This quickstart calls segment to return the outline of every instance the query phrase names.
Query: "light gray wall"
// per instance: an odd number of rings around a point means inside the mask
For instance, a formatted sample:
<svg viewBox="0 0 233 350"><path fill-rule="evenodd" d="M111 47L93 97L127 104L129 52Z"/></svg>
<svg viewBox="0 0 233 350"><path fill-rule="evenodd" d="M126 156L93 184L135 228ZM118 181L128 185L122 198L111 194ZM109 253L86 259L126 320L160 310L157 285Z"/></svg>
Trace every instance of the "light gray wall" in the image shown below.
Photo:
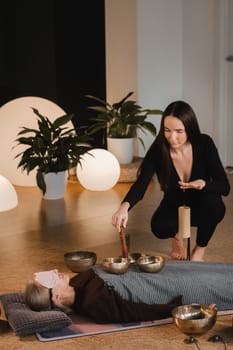
<svg viewBox="0 0 233 350"><path fill-rule="evenodd" d="M163 110L169 102L182 97L182 62L182 0L142 0L137 0L138 14L138 100L140 105L150 108L159 108ZM140 135L143 137L147 150L153 140L152 136L148 134L146 138L143 134ZM159 129L160 121L160 117L150 117L150 121L156 120L155 125ZM145 151L139 144L139 155L143 156Z"/></svg>
<svg viewBox="0 0 233 350"><path fill-rule="evenodd" d="M216 120L215 99L216 85L218 77L218 64L217 60L218 52L218 39L217 34L219 30L216 14L217 8L216 6L218 1L212 0L187 0L183 2L183 28L182 32L183 40L183 96L193 107L197 114L202 131L210 134L216 138L215 121Z"/></svg>
<svg viewBox="0 0 233 350"><path fill-rule="evenodd" d="M221 47L220 42L220 3L227 0L124 0L106 0L108 7L107 16L114 13L111 8L119 7L117 13L119 25L121 22L120 12L124 11L124 5L128 3L127 10L129 15L129 5L133 8L132 15L136 15L137 30L130 33L137 36L137 42L129 40L127 48L122 46L121 50L137 50L137 57L124 60L123 70L125 74L118 86L118 96L121 90L124 94L131 80L135 86L136 96L139 104L146 108L157 108L164 109L172 100L183 99L190 103L197 114L202 131L210 134L220 148L220 154L224 153L220 124L219 101L220 64L219 60ZM135 63L137 68L135 72L137 77L134 81L127 77L126 65L135 67ZM125 26L118 25L117 34L119 41L128 35ZM107 74L108 78L107 95L111 89L110 87L115 85L114 76L109 68ZM150 135L143 136L147 150L153 139ZM108 62L108 67L117 67L120 61L112 58ZM159 127L160 118L151 116L150 120L156 120L155 125ZM137 151L142 157L145 152L139 145ZM135 28L134 20L129 16L128 20L132 26L132 20ZM129 72L133 72L129 67ZM108 26L105 31L108 32Z"/></svg>

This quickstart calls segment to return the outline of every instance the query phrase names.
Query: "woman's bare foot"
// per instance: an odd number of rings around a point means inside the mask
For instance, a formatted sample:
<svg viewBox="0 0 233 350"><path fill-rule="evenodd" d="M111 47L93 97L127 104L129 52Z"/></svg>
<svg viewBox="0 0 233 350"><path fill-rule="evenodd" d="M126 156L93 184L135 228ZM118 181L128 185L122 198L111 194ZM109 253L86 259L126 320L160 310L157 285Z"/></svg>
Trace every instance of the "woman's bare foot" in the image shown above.
<svg viewBox="0 0 233 350"><path fill-rule="evenodd" d="M203 262L204 260L204 256L206 247L201 247L196 245L192 252L191 259L191 261L196 261Z"/></svg>
<svg viewBox="0 0 233 350"><path fill-rule="evenodd" d="M183 244L183 239L178 237L178 235L176 235L176 236L172 238L172 250L171 255L172 259L177 260L186 260L186 250Z"/></svg>

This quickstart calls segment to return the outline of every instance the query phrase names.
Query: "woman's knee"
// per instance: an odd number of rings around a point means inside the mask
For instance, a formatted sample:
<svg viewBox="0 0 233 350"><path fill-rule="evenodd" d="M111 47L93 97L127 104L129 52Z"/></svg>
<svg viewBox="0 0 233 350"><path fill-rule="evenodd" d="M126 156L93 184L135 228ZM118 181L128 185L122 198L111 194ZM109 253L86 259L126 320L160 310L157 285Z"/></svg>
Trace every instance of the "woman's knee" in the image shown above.
<svg viewBox="0 0 233 350"><path fill-rule="evenodd" d="M155 211L151 219L151 229L153 234L157 237L163 239L170 238L175 236L178 230L178 213L176 209L172 207L172 208L161 206Z"/></svg>
<svg viewBox="0 0 233 350"><path fill-rule="evenodd" d="M207 198L202 201L200 210L202 214L210 219L211 218L216 222L218 223L219 222L224 218L226 210L225 204L223 202L221 197L219 196L208 196Z"/></svg>
<svg viewBox="0 0 233 350"><path fill-rule="evenodd" d="M151 220L151 230L154 235L158 238L163 239L171 238L175 236L177 232L177 225L172 224L168 222L169 220L159 222L154 220Z"/></svg>

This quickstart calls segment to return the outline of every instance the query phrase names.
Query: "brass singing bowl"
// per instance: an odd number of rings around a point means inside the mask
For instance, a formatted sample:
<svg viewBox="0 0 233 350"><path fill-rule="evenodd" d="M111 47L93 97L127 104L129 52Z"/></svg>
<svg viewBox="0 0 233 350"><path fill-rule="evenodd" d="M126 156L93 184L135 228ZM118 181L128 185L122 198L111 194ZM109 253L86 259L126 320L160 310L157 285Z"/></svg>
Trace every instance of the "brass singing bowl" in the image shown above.
<svg viewBox="0 0 233 350"><path fill-rule="evenodd" d="M161 256L143 255L136 261L136 262L138 266L142 271L147 272L154 273L158 272L164 267L165 263L165 258Z"/></svg>
<svg viewBox="0 0 233 350"><path fill-rule="evenodd" d="M177 307L172 310L172 315L175 325L179 328L182 333L190 335L200 335L205 333L211 329L215 325L217 318L217 308L215 307L205 306L197 304L193 304L189 305L185 305Z"/></svg>
<svg viewBox="0 0 233 350"><path fill-rule="evenodd" d="M129 258L117 257L109 257L104 259L102 265L104 270L111 273L117 274L121 274L125 273L128 269L130 264L130 260Z"/></svg>
<svg viewBox="0 0 233 350"><path fill-rule="evenodd" d="M73 272L78 273L85 271L86 271L96 264L97 257L96 253L89 251L71 251L64 254L64 261L69 269Z"/></svg>

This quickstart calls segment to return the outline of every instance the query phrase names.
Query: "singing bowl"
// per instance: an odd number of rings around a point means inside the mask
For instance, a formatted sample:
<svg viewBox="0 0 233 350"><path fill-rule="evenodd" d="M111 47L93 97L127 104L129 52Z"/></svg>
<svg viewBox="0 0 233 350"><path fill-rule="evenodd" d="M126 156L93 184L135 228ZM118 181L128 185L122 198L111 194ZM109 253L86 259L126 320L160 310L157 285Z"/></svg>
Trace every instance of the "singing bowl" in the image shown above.
<svg viewBox="0 0 233 350"><path fill-rule="evenodd" d="M147 272L154 273L158 272L164 267L165 263L165 258L161 256L143 255L136 260L136 262L138 266L142 271Z"/></svg>
<svg viewBox="0 0 233 350"><path fill-rule="evenodd" d="M205 333L209 330L215 325L217 317L217 309L214 307L205 306L197 304L193 304L189 305L185 305L177 307L172 310L172 315L175 325L179 328L182 333L190 335L200 335Z"/></svg>
<svg viewBox="0 0 233 350"><path fill-rule="evenodd" d="M116 257L109 257L104 259L102 265L104 270L111 273L117 274L121 274L125 273L128 269L130 264L130 258Z"/></svg>
<svg viewBox="0 0 233 350"><path fill-rule="evenodd" d="M97 257L96 253L88 251L69 251L71 252L66 252L64 255L64 261L69 269L73 272L77 273L81 272L86 271L92 266L96 264Z"/></svg>

